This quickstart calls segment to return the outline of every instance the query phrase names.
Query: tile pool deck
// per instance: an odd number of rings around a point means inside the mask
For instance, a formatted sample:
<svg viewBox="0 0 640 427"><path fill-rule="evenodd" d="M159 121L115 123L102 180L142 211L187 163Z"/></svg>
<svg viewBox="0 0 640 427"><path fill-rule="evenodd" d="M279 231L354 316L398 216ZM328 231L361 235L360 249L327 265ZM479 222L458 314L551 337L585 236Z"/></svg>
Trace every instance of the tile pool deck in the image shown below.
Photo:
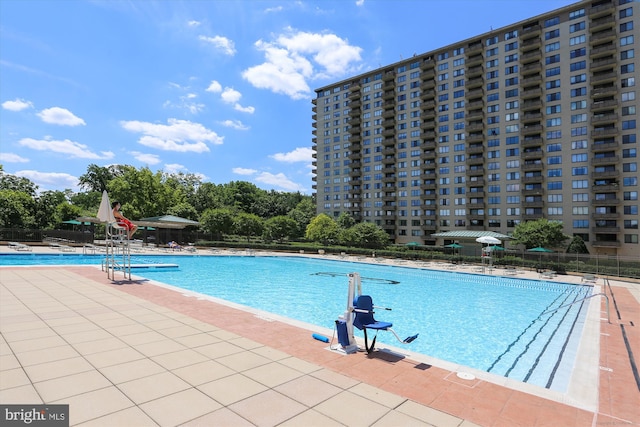
<svg viewBox="0 0 640 427"><path fill-rule="evenodd" d="M628 351L640 357L640 284L611 281L611 287L602 287L611 300L611 324L607 324L604 300L599 315L599 362L595 381L577 378L575 387L593 391L593 406L576 403L573 399L534 387L490 380L481 376L469 381L457 377L455 367L444 368L409 357L402 358L393 353L378 352L371 357L361 353L347 356L326 349L327 344L312 339L310 330L299 326L142 281L112 283L97 267L0 267L0 403L61 403L70 404L70 424L92 426L166 426L189 425L216 426L475 426L583 426L640 425L640 392ZM579 277L561 277L567 279L579 282ZM597 346L584 352L598 352Z"/></svg>

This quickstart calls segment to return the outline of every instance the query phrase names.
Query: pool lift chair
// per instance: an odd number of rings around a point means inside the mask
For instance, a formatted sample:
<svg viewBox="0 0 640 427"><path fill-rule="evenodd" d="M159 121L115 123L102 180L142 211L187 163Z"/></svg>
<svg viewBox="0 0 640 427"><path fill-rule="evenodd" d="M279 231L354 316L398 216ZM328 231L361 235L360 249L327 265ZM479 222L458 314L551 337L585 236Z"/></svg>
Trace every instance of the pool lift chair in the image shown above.
<svg viewBox="0 0 640 427"><path fill-rule="evenodd" d="M359 273L349 273L349 286L347 304L347 308L344 314L340 316L336 323L336 327L338 335L338 341L347 355L358 351L358 347L353 334L353 327L363 331L365 342L365 349L369 355L373 352L375 345L378 331L390 331L401 344L408 344L414 341L418 337L418 333L402 340L392 328L393 324L389 322L377 321L374 317L374 308L390 311L391 308L374 306L371 296L367 295L362 295L361 288L361 279ZM367 331L368 329L376 331L371 345L369 345Z"/></svg>

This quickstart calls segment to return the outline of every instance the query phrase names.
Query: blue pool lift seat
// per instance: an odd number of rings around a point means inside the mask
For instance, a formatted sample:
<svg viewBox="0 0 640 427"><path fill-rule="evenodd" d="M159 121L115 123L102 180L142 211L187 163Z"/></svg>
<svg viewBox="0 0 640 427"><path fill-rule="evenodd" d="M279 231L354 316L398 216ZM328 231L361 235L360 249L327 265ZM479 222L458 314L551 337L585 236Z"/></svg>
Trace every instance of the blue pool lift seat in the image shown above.
<svg viewBox="0 0 640 427"><path fill-rule="evenodd" d="M367 295L358 295L354 302L354 309L355 317L353 321L353 325L364 333L365 343L365 348L367 353L371 353L374 349L378 331L382 330L392 332L401 343L407 344L416 339L418 335L408 337L404 340L401 340L392 328L393 324L388 322L377 321L374 317L374 306L371 296ZM376 332L370 347L368 343L367 329L375 330ZM386 310L391 310L390 308L384 308Z"/></svg>

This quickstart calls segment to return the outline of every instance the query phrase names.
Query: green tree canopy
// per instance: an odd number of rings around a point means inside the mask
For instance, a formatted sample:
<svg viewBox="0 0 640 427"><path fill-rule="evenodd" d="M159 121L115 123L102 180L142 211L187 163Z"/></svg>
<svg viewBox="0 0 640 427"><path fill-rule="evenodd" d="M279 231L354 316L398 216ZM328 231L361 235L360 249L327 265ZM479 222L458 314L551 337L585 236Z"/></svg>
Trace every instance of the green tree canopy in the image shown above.
<svg viewBox="0 0 640 427"><path fill-rule="evenodd" d="M246 213L242 212L235 216L233 220L233 229L234 233L240 235L245 236L248 243L253 235L254 236L261 235L263 231L263 221L258 215Z"/></svg>
<svg viewBox="0 0 640 427"><path fill-rule="evenodd" d="M204 231L216 235L216 240L222 240L224 234L228 234L232 231L234 214L230 209L207 209L200 215L200 223L201 227Z"/></svg>
<svg viewBox="0 0 640 427"><path fill-rule="evenodd" d="M266 220L265 223L264 232L263 236L265 240L270 241L275 240L281 243L288 238L293 238L297 236L297 231L298 225L295 220L287 216L276 216Z"/></svg>
<svg viewBox="0 0 640 427"><path fill-rule="evenodd" d="M33 228L35 225L35 220L33 215L35 204L34 200L28 193L17 190L3 189L0 192L0 228Z"/></svg>
<svg viewBox="0 0 640 427"><path fill-rule="evenodd" d="M292 237L304 237L307 226L316 214L316 208L311 197L304 197L292 210L288 212L288 216L294 220L296 224L295 233Z"/></svg>
<svg viewBox="0 0 640 427"><path fill-rule="evenodd" d="M374 249L380 249L386 247L389 243L389 237L388 233L374 223L366 222L361 222L347 229L343 230L340 234L341 243L346 245Z"/></svg>
<svg viewBox="0 0 640 427"><path fill-rule="evenodd" d="M515 227L512 236L512 242L518 244L522 244L528 249L536 247L556 248L561 246L570 237L563 233L563 226L561 222L552 221L543 218L532 221L522 222Z"/></svg>
<svg viewBox="0 0 640 427"><path fill-rule="evenodd" d="M326 245L337 241L339 230L338 223L326 214L319 214L310 222L306 229L305 238L310 241L319 242Z"/></svg>
<svg viewBox="0 0 640 427"><path fill-rule="evenodd" d="M568 253L583 254L588 254L589 252L583 239L579 236L575 236L572 240L567 248L566 252Z"/></svg>

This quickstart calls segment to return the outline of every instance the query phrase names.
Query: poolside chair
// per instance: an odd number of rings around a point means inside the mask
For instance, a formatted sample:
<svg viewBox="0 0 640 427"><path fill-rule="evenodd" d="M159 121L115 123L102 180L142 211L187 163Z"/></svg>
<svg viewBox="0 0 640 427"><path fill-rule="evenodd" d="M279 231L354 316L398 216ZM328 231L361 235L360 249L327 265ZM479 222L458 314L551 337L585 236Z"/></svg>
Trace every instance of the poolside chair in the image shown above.
<svg viewBox="0 0 640 427"><path fill-rule="evenodd" d="M418 336L418 334L408 337L402 341L392 328L393 324L388 322L377 321L374 317L374 308L380 308L373 305L372 298L368 295L359 295L354 302L354 307L355 317L353 321L353 325L364 333L365 343L365 349L369 355L374 349L378 331L382 330L392 332L395 337L403 344L408 344L415 340ZM376 333L370 346L369 347L368 340L367 329L371 329L376 331ZM382 308L386 310L391 310L388 308Z"/></svg>
<svg viewBox="0 0 640 427"><path fill-rule="evenodd" d="M597 282L597 278L595 275L591 274L586 274L582 276L581 282L591 283L595 283Z"/></svg>

